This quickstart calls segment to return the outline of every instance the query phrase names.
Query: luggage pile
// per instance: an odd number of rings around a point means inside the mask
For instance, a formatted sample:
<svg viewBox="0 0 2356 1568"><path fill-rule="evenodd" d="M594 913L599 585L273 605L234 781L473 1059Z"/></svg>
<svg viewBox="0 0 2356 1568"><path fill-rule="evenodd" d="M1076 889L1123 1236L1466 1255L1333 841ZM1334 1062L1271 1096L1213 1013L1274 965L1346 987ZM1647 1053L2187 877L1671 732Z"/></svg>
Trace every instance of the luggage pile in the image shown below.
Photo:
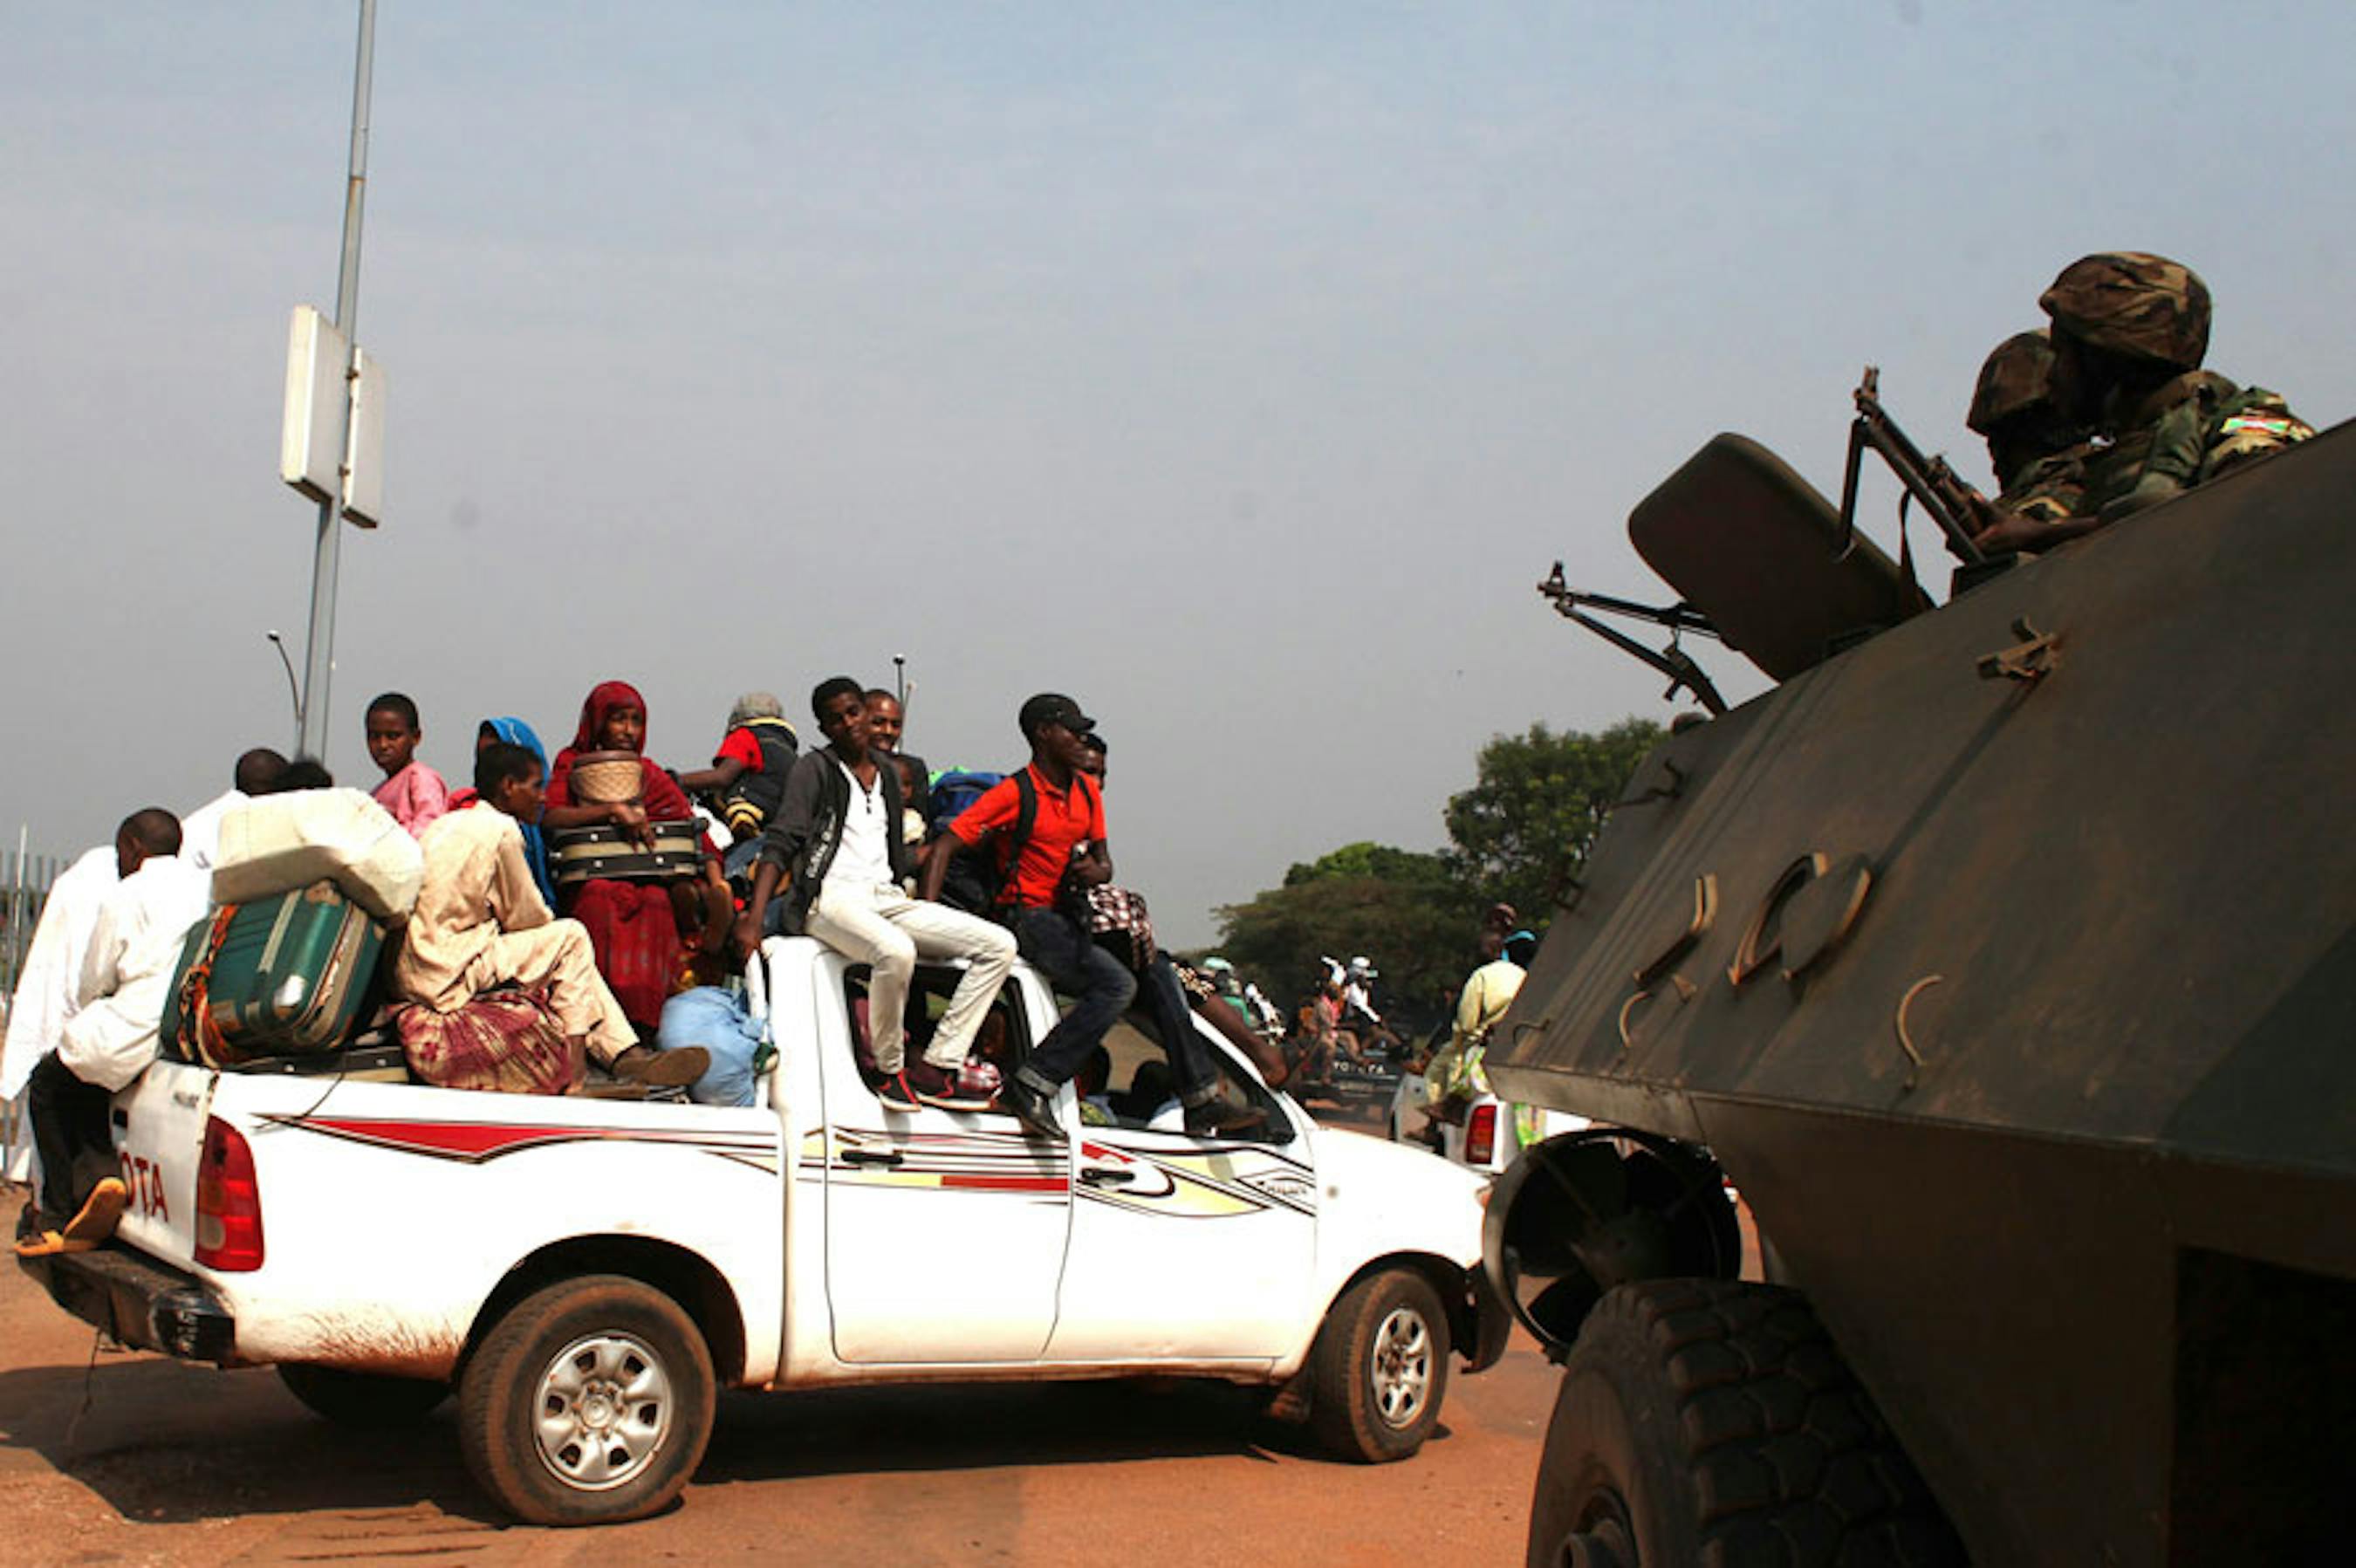
<svg viewBox="0 0 2356 1568"><path fill-rule="evenodd" d="M367 1028L380 1009L385 953L391 929L413 909L423 868L417 843L362 790L336 788L258 798L223 818L212 879L213 916L190 932L176 971L161 1026L162 1047L183 1059L216 1068L347 1071L391 1076L385 1035ZM348 1047L359 1047L354 1060L331 1060Z"/></svg>

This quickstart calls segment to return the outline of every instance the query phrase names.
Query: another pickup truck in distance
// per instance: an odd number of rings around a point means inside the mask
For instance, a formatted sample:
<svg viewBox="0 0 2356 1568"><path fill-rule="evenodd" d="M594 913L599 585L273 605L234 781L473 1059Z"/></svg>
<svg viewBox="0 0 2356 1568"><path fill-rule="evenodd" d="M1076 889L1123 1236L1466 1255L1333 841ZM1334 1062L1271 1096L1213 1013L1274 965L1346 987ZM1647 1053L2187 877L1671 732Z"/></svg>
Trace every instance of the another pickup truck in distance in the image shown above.
<svg viewBox="0 0 2356 1568"><path fill-rule="evenodd" d="M460 1440L472 1475L515 1518L580 1525L641 1518L681 1493L706 1448L719 1389L1180 1374L1270 1387L1276 1414L1304 1417L1331 1451L1366 1463L1412 1455L1436 1424L1453 1355L1477 1371L1502 1354L1508 1319L1479 1268L1483 1181L1429 1155L1317 1125L1197 1023L1222 1071L1225 1101L1258 1124L1212 1140L1154 1128L1149 1108L1109 1116L1063 1092L1064 1142L1027 1137L1008 1114L884 1109L857 1070L853 1033L863 1026L866 972L808 939L776 939L757 960L777 1054L753 1108L477 1093L395 1082L156 1062L115 1101L115 1138L134 1200L114 1241L96 1252L25 1261L58 1303L129 1345L226 1367L273 1364L296 1396L327 1418L366 1423L423 1416L455 1391ZM1018 964L982 1032L1013 1064L1058 1015L1049 986ZM1115 1086L1162 1055L1137 1023L1112 1035ZM958 972L919 968L912 1017L937 1015Z"/></svg>

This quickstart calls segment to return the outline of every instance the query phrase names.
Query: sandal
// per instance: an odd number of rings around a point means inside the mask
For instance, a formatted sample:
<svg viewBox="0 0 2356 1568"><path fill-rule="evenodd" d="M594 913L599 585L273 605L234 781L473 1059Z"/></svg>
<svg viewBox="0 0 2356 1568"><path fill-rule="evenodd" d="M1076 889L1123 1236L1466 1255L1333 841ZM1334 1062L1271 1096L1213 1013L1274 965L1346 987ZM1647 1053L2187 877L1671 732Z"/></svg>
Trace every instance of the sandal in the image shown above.
<svg viewBox="0 0 2356 1568"><path fill-rule="evenodd" d="M20 1258L31 1258L55 1255L64 1251L64 1240L59 1230L45 1230L31 1232L18 1239L15 1244L15 1254Z"/></svg>
<svg viewBox="0 0 2356 1568"><path fill-rule="evenodd" d="M102 1243L98 1241L74 1239L58 1230L50 1230L20 1239L15 1245L15 1254L21 1259L31 1259L95 1251Z"/></svg>
<svg viewBox="0 0 2356 1568"><path fill-rule="evenodd" d="M118 1176L100 1179L78 1213L63 1227L61 1251L81 1251L92 1250L112 1236L130 1200L127 1187Z"/></svg>

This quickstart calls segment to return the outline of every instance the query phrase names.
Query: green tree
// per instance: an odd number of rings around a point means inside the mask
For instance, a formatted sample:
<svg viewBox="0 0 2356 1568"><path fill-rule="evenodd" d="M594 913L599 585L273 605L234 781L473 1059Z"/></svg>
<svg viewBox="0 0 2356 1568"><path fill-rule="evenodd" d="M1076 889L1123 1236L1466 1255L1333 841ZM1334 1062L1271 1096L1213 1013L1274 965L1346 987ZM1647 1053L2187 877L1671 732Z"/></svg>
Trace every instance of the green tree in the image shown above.
<svg viewBox="0 0 2356 1568"><path fill-rule="evenodd" d="M1663 738L1663 729L1652 722L1632 716L1597 734L1555 731L1537 722L1525 735L1494 736L1479 753L1475 787L1450 799L1444 816L1452 848L1446 856L1451 871L1481 898L1511 902L1529 924L1544 920L1578 878L1607 811L1619 799L1637 764Z"/></svg>
<svg viewBox="0 0 2356 1568"><path fill-rule="evenodd" d="M1280 886L1217 910L1221 953L1280 1002L1299 997L1315 982L1320 956L1365 953L1382 969L1386 1011L1428 1014L1441 986L1458 983L1475 961L1477 920L1490 904L1514 904L1524 923L1540 930L1581 869L1606 812L1620 799L1635 767L1664 735L1659 725L1632 717L1599 733L1555 732L1541 722L1522 735L1494 736L1478 754L1476 785L1450 800L1443 813L1451 846L1435 854L1362 841L1289 868Z"/></svg>
<svg viewBox="0 0 2356 1568"><path fill-rule="evenodd" d="M1369 955L1381 971L1387 1014L1405 1005L1410 1018L1428 1011L1440 985L1460 980L1472 945L1469 897L1442 855L1361 842L1289 868L1282 886L1216 911L1222 936L1217 950L1282 1004L1306 993L1318 977L1320 956Z"/></svg>

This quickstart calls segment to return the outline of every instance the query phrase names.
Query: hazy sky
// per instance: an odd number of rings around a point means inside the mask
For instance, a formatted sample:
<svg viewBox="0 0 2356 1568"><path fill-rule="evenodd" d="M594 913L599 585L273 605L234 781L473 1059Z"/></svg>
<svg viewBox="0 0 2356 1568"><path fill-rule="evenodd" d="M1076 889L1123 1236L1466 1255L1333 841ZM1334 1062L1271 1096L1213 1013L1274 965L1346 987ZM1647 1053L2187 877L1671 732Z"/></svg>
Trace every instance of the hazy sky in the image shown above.
<svg viewBox="0 0 2356 1568"><path fill-rule="evenodd" d="M2158 249L2200 269L2219 301L2211 365L2276 388L2319 424L2356 403L2349 329L2356 6L1901 3L1801 5L518 5L381 0L359 338L391 375L386 528L346 547L329 760L345 781L370 784L360 708L388 686L421 702L430 762L460 776L478 718L516 712L561 745L591 683L626 677L648 693L654 756L700 765L740 689L774 688L801 722L810 685L838 671L884 682L901 653L916 684L909 742L936 764L1002 767L1020 753L1014 708L1043 687L1075 693L1110 736L1115 854L1177 942L1302 859L1357 838L1429 848L1493 733L1667 714L1655 678L1554 618L1531 587L1558 555L1584 586L1657 595L1622 533L1628 509L1712 432L1742 430L1835 489L1851 388L1867 360L1919 440L1986 466L1960 422L1976 367L2064 263L2092 249ZM275 478L287 313L334 303L356 5L31 5L0 4L0 608L7 630L0 826L58 853L102 838L128 809L209 799L244 746L292 741L273 627L301 654L315 511ZM1730 694L1760 688L1706 644Z"/></svg>

